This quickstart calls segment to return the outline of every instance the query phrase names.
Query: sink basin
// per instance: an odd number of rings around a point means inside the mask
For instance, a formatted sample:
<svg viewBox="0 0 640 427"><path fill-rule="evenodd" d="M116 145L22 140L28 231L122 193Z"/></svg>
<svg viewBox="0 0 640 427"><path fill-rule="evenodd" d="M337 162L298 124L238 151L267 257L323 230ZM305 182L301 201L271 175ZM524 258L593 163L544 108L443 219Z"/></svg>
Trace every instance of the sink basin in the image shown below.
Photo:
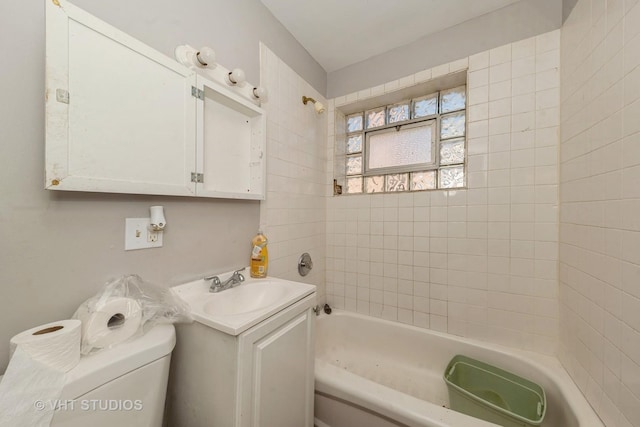
<svg viewBox="0 0 640 427"><path fill-rule="evenodd" d="M203 306L203 311L207 314L215 316L240 315L252 312L270 306L279 301L285 299L289 292L289 289L281 283L271 281L270 283L259 282L245 283L224 291L217 293L212 293L206 297L207 301Z"/></svg>
<svg viewBox="0 0 640 427"><path fill-rule="evenodd" d="M315 286L303 283L274 278L254 279L246 276L245 282L223 291L215 293L209 292L210 282L202 280L187 283L173 288L179 296L189 304L193 318L198 322L231 335L238 335L253 326L267 318L307 297L315 298ZM231 273L218 275L223 282Z"/></svg>

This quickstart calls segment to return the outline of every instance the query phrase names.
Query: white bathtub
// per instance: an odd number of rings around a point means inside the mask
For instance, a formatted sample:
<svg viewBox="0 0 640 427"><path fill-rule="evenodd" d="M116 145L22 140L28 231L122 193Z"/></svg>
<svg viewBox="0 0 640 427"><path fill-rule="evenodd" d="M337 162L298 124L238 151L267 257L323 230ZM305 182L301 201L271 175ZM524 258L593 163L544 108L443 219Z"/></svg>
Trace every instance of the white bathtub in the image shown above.
<svg viewBox="0 0 640 427"><path fill-rule="evenodd" d="M496 425L447 409L449 403L447 387L443 379L443 373L450 359L458 353L495 365L538 383L544 388L547 396L547 412L542 427L603 427L602 423L558 361L552 357L511 349L366 316L335 310L331 315L318 316L317 329L315 379L316 396L315 405L316 426L321 427L390 427L394 426L429 427L487 427Z"/></svg>

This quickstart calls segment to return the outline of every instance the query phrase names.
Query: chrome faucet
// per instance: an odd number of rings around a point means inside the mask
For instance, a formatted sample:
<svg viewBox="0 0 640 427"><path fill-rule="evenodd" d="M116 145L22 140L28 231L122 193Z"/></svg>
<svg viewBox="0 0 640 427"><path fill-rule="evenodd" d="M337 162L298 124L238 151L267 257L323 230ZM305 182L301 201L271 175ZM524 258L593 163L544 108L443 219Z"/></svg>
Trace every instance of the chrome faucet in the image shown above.
<svg viewBox="0 0 640 427"><path fill-rule="evenodd" d="M223 283L218 276L213 276L205 277L204 280L212 280L212 282L209 291L215 293L231 288L234 285L243 282L246 278L240 273L247 267L234 271L232 275L226 280Z"/></svg>

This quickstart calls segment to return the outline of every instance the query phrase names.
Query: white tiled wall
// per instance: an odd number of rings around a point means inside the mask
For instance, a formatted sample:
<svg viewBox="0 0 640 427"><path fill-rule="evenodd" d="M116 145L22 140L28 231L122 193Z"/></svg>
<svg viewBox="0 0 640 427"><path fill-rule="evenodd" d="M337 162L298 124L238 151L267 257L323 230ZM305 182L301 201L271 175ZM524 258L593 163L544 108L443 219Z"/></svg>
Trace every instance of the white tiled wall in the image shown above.
<svg viewBox="0 0 640 427"><path fill-rule="evenodd" d="M558 190L559 60L560 30L504 46L330 101L328 157L331 171L336 130L341 124L339 108L343 105L382 94L468 68L468 188L463 190L329 197L327 207L327 300L336 307L455 334L548 353L555 352L558 326L557 279L558 227L557 210Z"/></svg>
<svg viewBox="0 0 640 427"><path fill-rule="evenodd" d="M575 381L607 426L640 426L640 84L640 4L635 0L579 0L562 29L562 94L560 265L560 358Z"/></svg>
<svg viewBox="0 0 640 427"><path fill-rule="evenodd" d="M261 85L269 89L269 99L262 105L267 113L267 199L261 202L260 215L261 227L269 240L269 275L318 285L318 296L320 301L324 300L325 268L325 204L329 189L327 177L326 140L327 114L317 115L312 105L302 105L302 95L310 96L326 105L326 100L269 49L261 44ZM308 276L302 278L297 272L297 261L303 252L310 253L315 266Z"/></svg>

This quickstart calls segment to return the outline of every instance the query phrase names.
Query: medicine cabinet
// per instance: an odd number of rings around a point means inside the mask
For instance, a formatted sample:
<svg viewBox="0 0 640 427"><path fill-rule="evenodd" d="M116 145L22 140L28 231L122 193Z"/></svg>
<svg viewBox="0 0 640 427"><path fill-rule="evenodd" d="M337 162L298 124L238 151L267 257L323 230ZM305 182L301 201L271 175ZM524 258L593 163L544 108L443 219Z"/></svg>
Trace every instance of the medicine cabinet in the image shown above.
<svg viewBox="0 0 640 427"><path fill-rule="evenodd" d="M255 199L264 199L266 157L265 153L266 117L262 109L221 83L209 80L183 65L63 0L46 0L46 160L45 189L58 190Z"/></svg>

